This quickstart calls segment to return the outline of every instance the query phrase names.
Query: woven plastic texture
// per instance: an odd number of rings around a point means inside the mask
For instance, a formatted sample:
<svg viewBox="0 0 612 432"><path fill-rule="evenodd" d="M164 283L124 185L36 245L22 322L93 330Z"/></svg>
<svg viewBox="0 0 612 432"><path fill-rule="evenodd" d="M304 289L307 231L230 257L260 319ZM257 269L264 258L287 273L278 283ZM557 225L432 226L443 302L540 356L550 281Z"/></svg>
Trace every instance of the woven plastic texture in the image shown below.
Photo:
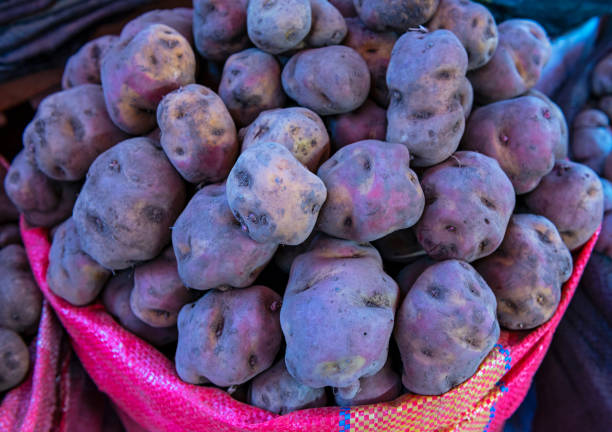
<svg viewBox="0 0 612 432"><path fill-rule="evenodd" d="M45 280L50 246L46 230L28 227L22 218L21 225L22 235L34 274L43 292L69 334L75 351L87 371L99 388L111 398L129 431L171 432L230 431L462 431L500 431L505 421L521 403L547 350L554 332L569 303L592 251L599 232L594 235L576 257L572 276L564 286L559 307L552 319L534 331L512 332L502 331L499 342L472 378L444 395L434 396L405 395L392 402L349 408L330 407L304 410L280 416L236 401L225 392L218 389L187 384L179 379L171 361L150 345L122 328L99 303L78 309L51 293Z"/></svg>

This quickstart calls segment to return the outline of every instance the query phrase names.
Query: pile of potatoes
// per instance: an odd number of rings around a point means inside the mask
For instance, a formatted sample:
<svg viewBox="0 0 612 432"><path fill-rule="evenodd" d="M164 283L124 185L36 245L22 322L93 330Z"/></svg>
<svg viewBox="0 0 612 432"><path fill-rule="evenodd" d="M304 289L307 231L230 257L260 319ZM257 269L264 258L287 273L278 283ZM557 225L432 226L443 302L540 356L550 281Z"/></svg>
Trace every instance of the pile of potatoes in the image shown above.
<svg viewBox="0 0 612 432"><path fill-rule="evenodd" d="M0 183L0 394L15 387L22 382L30 368L30 351L27 346L37 333L42 307L42 295L35 281L30 268L27 255L22 243L18 222L19 213L7 196L4 186ZM3 184L7 174L7 170L0 161L0 179Z"/></svg>
<svg viewBox="0 0 612 432"><path fill-rule="evenodd" d="M176 372L187 383L219 386L244 401L277 413L333 404L358 405L391 400L406 392L438 396L470 378L499 339L500 329L530 330L550 320L560 300L561 288L572 272L572 256L594 233L604 217L604 188L592 168L611 169L610 157L585 152L584 165L568 161L568 128L560 108L534 88L552 50L544 29L531 20L513 19L497 25L486 7L467 0L371 1L351 0L194 0L193 9L156 10L133 20L118 34L89 42L69 60L63 77L64 90L45 98L23 136L24 147L4 180L7 194L30 224L55 228L47 277L51 290L78 307L100 300L124 327L158 347L176 343ZM579 124L592 129L602 124L596 115ZM598 79L597 92L611 84Z"/></svg>

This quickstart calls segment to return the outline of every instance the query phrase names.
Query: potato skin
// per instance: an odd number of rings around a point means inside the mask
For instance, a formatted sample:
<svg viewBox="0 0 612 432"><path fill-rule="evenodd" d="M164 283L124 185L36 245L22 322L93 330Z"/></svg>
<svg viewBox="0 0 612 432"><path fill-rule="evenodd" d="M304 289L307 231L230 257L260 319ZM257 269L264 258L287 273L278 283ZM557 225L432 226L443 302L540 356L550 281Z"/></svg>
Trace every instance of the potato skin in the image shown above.
<svg viewBox="0 0 612 432"><path fill-rule="evenodd" d="M247 10L247 29L250 40L260 49L271 54L279 54L297 47L306 37L311 30L312 20L312 12L309 0L285 0L281 1L273 0L249 0Z"/></svg>
<svg viewBox="0 0 612 432"><path fill-rule="evenodd" d="M308 108L320 115L327 115L344 113L352 111L364 103L370 90L370 76L367 64L357 52L349 47L336 45L320 48L304 50L293 55L282 71L282 84L286 94L300 105ZM323 81L318 77L326 77Z"/></svg>
<svg viewBox="0 0 612 432"><path fill-rule="evenodd" d="M388 123L386 141L405 144L413 157L412 165L417 166L432 166L448 158L457 148L465 127L465 103L471 99L470 88L466 83L467 56L465 50L455 35L447 30L438 30L431 33L423 33L419 31L410 31L399 38L393 49L387 72L387 83L390 94L390 104L387 110Z"/></svg>
<svg viewBox="0 0 612 432"><path fill-rule="evenodd" d="M393 325L398 293L397 284L383 272L380 256L374 248L366 244L360 245L354 242L321 236L310 251L297 257L293 263L281 310L281 324L287 345L285 361L289 373L301 383L314 388L329 386L354 390L346 397L353 397L359 388L359 378L377 373L383 366L387 358L388 344Z"/></svg>
<svg viewBox="0 0 612 432"><path fill-rule="evenodd" d="M273 256L277 248L277 243L258 243L251 239L234 217L227 203L225 185L208 185L196 193L176 221L172 233L172 242L177 259L179 276L186 286L194 289L203 290L232 287L243 288L251 285Z"/></svg>
<svg viewBox="0 0 612 432"><path fill-rule="evenodd" d="M437 260L458 259L470 262L491 254L502 242L506 228L515 205L515 197L511 182L501 169L496 160L476 152L460 151L443 163L429 169L422 176L421 183L425 196L425 209L422 217L415 227L416 237L429 256Z"/></svg>
<svg viewBox="0 0 612 432"><path fill-rule="evenodd" d="M250 42L247 33L247 0L228 1L224 0L193 0L193 29L196 49L205 59L216 62L226 61L227 57L248 47Z"/></svg>
<svg viewBox="0 0 612 432"><path fill-rule="evenodd" d="M334 152L343 147L356 142L364 140L375 140L384 141L386 134L386 111L368 99L363 105L354 111L348 113L327 117L327 123L330 131L332 147Z"/></svg>
<svg viewBox="0 0 612 432"><path fill-rule="evenodd" d="M185 205L186 194L184 184L162 151L149 139L141 137L123 141L100 155L90 167L87 178L74 207L73 216L83 251L103 266L112 270L124 269L142 261L150 260L159 254L170 241L170 228Z"/></svg>
<svg viewBox="0 0 612 432"><path fill-rule="evenodd" d="M24 146L34 158L39 169L50 178L63 181L74 181L83 179L89 167L97 156L120 141L125 139L129 136L115 126L107 114L102 87L96 84L84 84L73 88L55 93L45 98L40 104L35 116L24 132L23 138Z"/></svg>
<svg viewBox="0 0 612 432"><path fill-rule="evenodd" d="M319 47L338 44L345 38L347 31L347 26L343 16L336 8L336 7L327 0L309 0L310 2L312 17L311 29L304 41L311 47Z"/></svg>
<svg viewBox="0 0 612 432"><path fill-rule="evenodd" d="M247 149L240 155L227 180L227 197L228 203L235 217L254 241L261 243L277 243L289 245L296 245L302 243L312 231L321 208L327 195L324 183L316 176L310 172L282 145L272 142L264 142Z"/></svg>
<svg viewBox="0 0 612 432"><path fill-rule="evenodd" d="M119 272L110 278L104 289L102 297L102 301L108 312L117 319L122 326L139 337L155 346L164 346L177 340L178 334L176 326L164 328L156 328L148 325L135 316L130 307L130 295L133 288L134 280L134 271L131 269Z"/></svg>
<svg viewBox="0 0 612 432"><path fill-rule="evenodd" d="M106 35L93 39L85 44L73 55L68 60L65 67L62 78L62 88L64 90L84 84L101 84L100 74L101 60L112 45L118 41L118 36L112 35Z"/></svg>
<svg viewBox="0 0 612 432"><path fill-rule="evenodd" d="M598 103L598 106L599 110L603 111L607 115L609 119L612 118L612 93L611 95L605 96L600 99Z"/></svg>
<svg viewBox="0 0 612 432"><path fill-rule="evenodd" d="M496 23L490 11L482 5L471 1L455 0L440 0L440 4L432 18L427 25L429 30L447 29L454 33L465 47L468 58L468 70L476 69L485 65L492 57L498 45L498 35Z"/></svg>
<svg viewBox="0 0 612 432"><path fill-rule="evenodd" d="M327 188L327 199L321 210L317 226L319 230L335 237L362 242L375 240L399 229L409 228L420 219L424 206L424 196L416 174L410 168L410 154L404 145L366 139L342 148L320 167L317 173Z"/></svg>
<svg viewBox="0 0 612 432"><path fill-rule="evenodd" d="M14 159L4 181L4 188L8 197L19 211L24 214L26 221L32 226L51 227L67 219L70 215L81 186L79 182L59 182L51 179L44 175L28 157L26 150L22 150Z"/></svg>
<svg viewBox="0 0 612 432"><path fill-rule="evenodd" d="M519 96L534 87L539 79L541 73L551 54L551 44L544 29L534 21L522 19L510 19L498 25L499 40L497 49L488 63L482 67L472 71L467 75L473 87L476 101L482 104L494 102Z"/></svg>
<svg viewBox="0 0 612 432"><path fill-rule="evenodd" d="M610 152L606 158L606 159L604 163L604 177L610 181L612 181L612 152Z"/></svg>
<svg viewBox="0 0 612 432"><path fill-rule="evenodd" d="M387 69L393 47L398 38L397 34L393 32L376 32L369 29L363 24L359 18L348 18L346 21L348 31L343 43L358 52L365 61L368 67L371 79L370 92L370 96L381 106L386 107L389 102L389 95L386 80Z"/></svg>
<svg viewBox="0 0 612 432"><path fill-rule="evenodd" d="M101 79L107 110L114 123L125 132L135 135L144 134L155 128L155 109L164 95L180 87L195 82L195 56L189 42L175 30L163 24L152 24L145 28L130 39L122 39L109 50L102 60Z"/></svg>
<svg viewBox="0 0 612 432"><path fill-rule="evenodd" d="M554 156L556 161L568 158L569 144L569 137L567 121L560 107L544 94L538 90L532 89L525 94L528 96L533 96L539 98L547 104L552 117L555 121L557 128L557 133L554 134L553 149Z"/></svg>
<svg viewBox="0 0 612 432"><path fill-rule="evenodd" d="M511 219L506 235L498 251L476 263L475 267L492 289L497 299L497 315L501 326L513 330L525 330L534 328L549 320L555 312L560 300L562 283L568 280L572 272L572 257L553 223L544 217L530 214L514 214Z"/></svg>
<svg viewBox="0 0 612 432"><path fill-rule="evenodd" d="M19 217L19 211L8 196L4 186L8 170L8 167L6 167L0 162L0 224L4 224L8 222L18 221Z"/></svg>
<svg viewBox="0 0 612 432"><path fill-rule="evenodd" d="M330 138L323 122L317 114L307 108L299 107L292 107L288 108L263 111L252 124L240 131L242 138L242 152L262 142L272 141L285 146L305 167L314 172L323 162L329 158L330 150Z"/></svg>
<svg viewBox="0 0 612 432"><path fill-rule="evenodd" d="M598 110L592 109L587 109L578 114L574 121L574 127L572 133L572 159L589 167L600 175L604 174L606 159L612 151L612 133L609 120L606 114Z"/></svg>
<svg viewBox="0 0 612 432"><path fill-rule="evenodd" d="M358 16L352 0L328 0L345 18L352 17Z"/></svg>
<svg viewBox="0 0 612 432"><path fill-rule="evenodd" d="M603 216L604 199L602 184L594 171L584 165L569 161L558 161L551 172L543 178L538 187L525 197L524 203L531 212L544 216L554 223L564 242L571 251L575 250L587 242L602 222Z"/></svg>
<svg viewBox="0 0 612 432"><path fill-rule="evenodd" d="M176 325L179 312L182 306L197 299L197 294L187 289L183 284L178 274L176 258L172 247L167 247L160 256L153 260L137 267L134 272L134 286L130 295L130 307L134 315L150 326L158 328L164 328Z"/></svg>
<svg viewBox="0 0 612 432"><path fill-rule="evenodd" d="M438 262L426 256L423 256L406 266L400 271L395 279L398 284L400 292L400 305L403 300L421 274L429 267L437 263Z"/></svg>
<svg viewBox="0 0 612 432"><path fill-rule="evenodd" d="M310 408L321 407L327 405L327 396L324 388L315 389L304 385L293 378L288 372L285 365L284 359L282 359L269 369L253 379L250 385L248 395L248 404L253 405L281 415L298 410Z"/></svg>
<svg viewBox="0 0 612 432"><path fill-rule="evenodd" d="M42 305L42 295L33 277L25 250L21 245L8 245L0 250L0 327L12 330L19 333L35 334L40 317Z"/></svg>
<svg viewBox="0 0 612 432"><path fill-rule="evenodd" d="M543 177L551 171L555 161L555 143L561 139L559 126L550 107L541 99L531 96L525 96L484 106L474 111L468 122L462 145L462 149L480 152L497 160L504 171L511 181L517 195L528 193L534 189Z"/></svg>
<svg viewBox="0 0 612 432"><path fill-rule="evenodd" d="M416 27L428 21L434 14L439 4L439 0L354 0L354 6L361 20L370 28L376 31L386 31L391 30L403 33L412 27Z"/></svg>
<svg viewBox="0 0 612 432"><path fill-rule="evenodd" d="M30 364L29 351L22 338L15 332L9 329L4 328L0 328L0 360L0 392L6 391L18 385L25 377L29 369Z"/></svg>
<svg viewBox="0 0 612 432"><path fill-rule="evenodd" d="M47 282L51 291L75 306L83 306L93 301L101 291L112 273L100 265L82 250L80 242L73 219L70 218L59 226L54 235L49 255L49 265L47 271Z"/></svg>
<svg viewBox="0 0 612 432"><path fill-rule="evenodd" d="M597 96L603 96L612 94L612 54L609 54L601 60L599 62L595 67L592 73L592 78L591 82L592 92Z"/></svg>
<svg viewBox="0 0 612 432"><path fill-rule="evenodd" d="M247 288L222 292L212 289L195 303L185 305L180 311L178 321L179 336L175 359L177 372L180 378L188 383L197 384L209 381L218 386L223 387L242 384L270 367L279 351L282 340L279 318L281 299L279 295L266 286L254 286Z"/></svg>
<svg viewBox="0 0 612 432"><path fill-rule="evenodd" d="M171 163L184 179L192 183L208 183L222 181L228 174L238 154L238 142L236 128L230 114L219 96L208 88L197 84L189 84L165 95L157 108L157 121L161 132L160 143Z"/></svg>
<svg viewBox="0 0 612 432"><path fill-rule="evenodd" d="M193 24L193 10L190 8L173 8L171 9L161 9L149 11L133 19L124 26L120 34L120 40L128 40L134 38L136 35L147 27L154 24L163 24L175 30L183 36L188 41L190 45L193 45L194 39L192 28Z"/></svg>
<svg viewBox="0 0 612 432"><path fill-rule="evenodd" d="M360 379L360 388L357 394L352 398L347 399L342 396L341 392L335 392L335 400L336 404L342 407L374 404L393 400L400 396L402 392L402 386L401 377L392 369L390 361L388 359L385 366L375 374Z"/></svg>
<svg viewBox="0 0 612 432"><path fill-rule="evenodd" d="M227 107L237 125L244 126L249 124L263 111L283 107L285 100L285 95L282 88L281 79L281 68L275 57L256 48L250 48L230 56L225 63L219 87L219 95Z"/></svg>
<svg viewBox="0 0 612 432"><path fill-rule="evenodd" d="M494 294L480 275L467 263L456 260L447 260L431 266L417 279L398 310L394 335L401 354L403 366L402 382L407 389L415 393L425 395L438 395L446 392L471 377L499 338L500 328L496 316L496 302Z"/></svg>

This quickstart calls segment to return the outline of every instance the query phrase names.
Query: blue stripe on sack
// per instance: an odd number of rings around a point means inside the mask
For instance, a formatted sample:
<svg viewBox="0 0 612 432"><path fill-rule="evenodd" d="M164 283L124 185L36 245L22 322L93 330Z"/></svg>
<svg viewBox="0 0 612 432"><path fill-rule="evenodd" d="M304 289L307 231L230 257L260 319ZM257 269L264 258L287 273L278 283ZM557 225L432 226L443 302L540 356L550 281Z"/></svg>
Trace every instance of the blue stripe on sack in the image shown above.
<svg viewBox="0 0 612 432"><path fill-rule="evenodd" d="M512 360L510 350L505 348L500 344L496 344L495 346L504 357L505 367L504 365L505 370L509 370L511 368L511 364ZM484 432L488 432L491 424L495 416L497 403L493 403L490 409L489 419L483 431ZM500 391L504 394L508 392L509 388L504 384L502 380L499 380L496 384L496 386L500 387Z"/></svg>
<svg viewBox="0 0 612 432"><path fill-rule="evenodd" d="M347 408L340 408L339 419L339 432L349 432L350 430L350 408L346 407Z"/></svg>

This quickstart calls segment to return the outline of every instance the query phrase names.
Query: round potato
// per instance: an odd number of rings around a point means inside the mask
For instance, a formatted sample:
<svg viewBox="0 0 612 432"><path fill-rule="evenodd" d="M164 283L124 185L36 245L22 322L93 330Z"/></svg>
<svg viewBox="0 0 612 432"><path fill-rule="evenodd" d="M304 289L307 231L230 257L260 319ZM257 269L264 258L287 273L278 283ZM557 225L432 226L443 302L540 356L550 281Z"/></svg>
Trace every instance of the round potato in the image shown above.
<svg viewBox="0 0 612 432"><path fill-rule="evenodd" d="M29 351L22 338L16 333L10 329L0 328L0 392L4 392L18 385L25 377L29 369L30 363Z"/></svg>
<svg viewBox="0 0 612 432"><path fill-rule="evenodd" d="M250 43L247 33L247 0L193 0L193 29L196 49L205 59L215 62L223 62L231 55L248 47Z"/></svg>
<svg viewBox="0 0 612 432"><path fill-rule="evenodd" d="M439 4L439 0L354 0L354 6L361 20L370 28L376 31L382 31L393 30L401 33L425 23L433 16Z"/></svg>

